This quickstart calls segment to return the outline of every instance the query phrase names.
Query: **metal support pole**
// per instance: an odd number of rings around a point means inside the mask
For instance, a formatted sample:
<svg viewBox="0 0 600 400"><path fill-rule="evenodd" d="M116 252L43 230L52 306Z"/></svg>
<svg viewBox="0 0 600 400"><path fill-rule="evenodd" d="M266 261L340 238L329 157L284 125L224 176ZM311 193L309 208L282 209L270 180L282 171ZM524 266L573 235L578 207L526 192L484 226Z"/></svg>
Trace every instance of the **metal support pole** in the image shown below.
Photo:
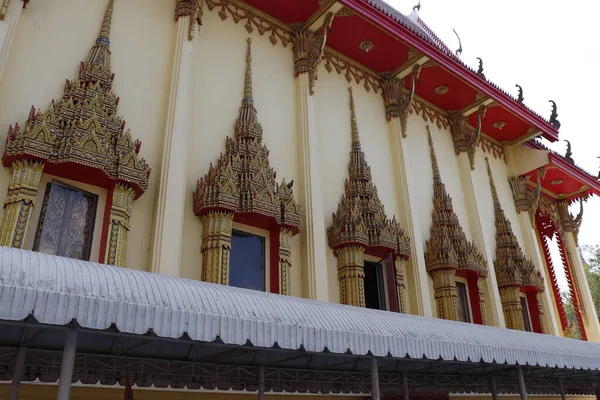
<svg viewBox="0 0 600 400"><path fill-rule="evenodd" d="M497 400L497 391L495 379L492 375L492 377L490 377L490 389L492 396L492 400Z"/></svg>
<svg viewBox="0 0 600 400"><path fill-rule="evenodd" d="M521 366L517 366L517 376L519 384L520 390L520 394L521 400L527 400L527 394L524 377L523 371Z"/></svg>
<svg viewBox="0 0 600 400"><path fill-rule="evenodd" d="M372 400L380 400L379 381L378 370L378 366L377 359L372 357L371 362L371 386Z"/></svg>
<svg viewBox="0 0 600 400"><path fill-rule="evenodd" d="M70 395L70 391L73 373L76 352L77 336L77 331L74 329L69 329L67 332L63 352L57 395L57 400L69 400Z"/></svg>
<svg viewBox="0 0 600 400"><path fill-rule="evenodd" d="M264 373L264 366L259 366L258 369L258 399L260 400L264 400L265 396L265 392Z"/></svg>
<svg viewBox="0 0 600 400"><path fill-rule="evenodd" d="M562 400L566 400L566 397L564 387L562 380L559 380L558 382L561 398Z"/></svg>
<svg viewBox="0 0 600 400"><path fill-rule="evenodd" d="M596 400L600 400L600 383L596 383L595 388L595 390Z"/></svg>
<svg viewBox="0 0 600 400"><path fill-rule="evenodd" d="M403 394L403 400L409 400L409 394L408 377L406 372L402 373Z"/></svg>
<svg viewBox="0 0 600 400"><path fill-rule="evenodd" d="M18 393L20 388L20 384L23 379L25 364L27 347L19 347L17 352L14 370L12 378L8 400L18 400Z"/></svg>

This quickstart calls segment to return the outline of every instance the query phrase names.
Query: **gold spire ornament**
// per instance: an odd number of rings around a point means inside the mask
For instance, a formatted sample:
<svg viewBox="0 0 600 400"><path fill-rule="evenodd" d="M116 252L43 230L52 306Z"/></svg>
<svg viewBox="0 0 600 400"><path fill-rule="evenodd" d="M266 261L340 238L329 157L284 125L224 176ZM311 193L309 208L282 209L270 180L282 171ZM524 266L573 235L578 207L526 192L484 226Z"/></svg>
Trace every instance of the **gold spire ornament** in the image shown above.
<svg viewBox="0 0 600 400"><path fill-rule="evenodd" d="M361 147L352 89L350 87L351 143L350 162L348 166L349 176L345 183L345 191L338 206L337 211L333 215L333 221L327 232L329 245L335 252L338 263L338 277L340 281L341 301L345 304L360 306L364 306L364 266L363 255L365 251L369 253L384 251L385 255L392 253L396 259L407 259L410 254L410 240L394 217L391 221L386 216L384 207L378 196L376 187L372 182L371 171Z"/></svg>
<svg viewBox="0 0 600 400"><path fill-rule="evenodd" d="M85 62L81 63L78 79L71 81L67 80L63 95L58 102L53 101L45 112L32 108L23 129L17 124L9 129L3 160L4 167L14 166L16 160L34 160L45 165L44 170L50 169L53 175L70 178L76 173L85 180L89 177L90 183L111 189L121 184L115 191L116 203L131 205L131 201L122 200L122 194L136 198L143 194L148 187L150 169L144 159L139 156L141 142L133 139L130 131L125 129L125 121L117 115L119 99L112 90L114 75L111 70L110 35L114 0L109 0L99 34ZM116 230L106 241L124 248L127 235L117 233L129 230L129 224L122 217L129 218L130 210L111 212L111 222ZM124 256L113 259L115 265L125 265L124 251L118 251ZM2 229L12 229L3 223ZM114 253L113 249L107 248L107 252Z"/></svg>
<svg viewBox="0 0 600 400"><path fill-rule="evenodd" d="M452 200L446 189L442 179L429 126L426 126L428 134L433 175L433 184L434 188L433 201L432 222L430 230L430 237L425 244L425 258L426 268L433 280L436 301L439 318L454 320L458 320L458 309L455 276L458 271L464 271L468 274L475 275L479 285L482 278L488 277L487 262L474 243L467 240L453 207ZM480 303L481 315L484 323L484 299L480 296Z"/></svg>
<svg viewBox="0 0 600 400"><path fill-rule="evenodd" d="M494 265L504 314L507 327L511 329L525 330L520 296L521 288L530 288L539 294L544 291L544 282L541 273L530 260L526 259L515 235L512 230L511 223L506 217L498 196L488 158L486 157L487 168L494 206L494 214L496 233L496 244ZM540 312L540 323L543 328L543 323Z"/></svg>
<svg viewBox="0 0 600 400"><path fill-rule="evenodd" d="M202 279L213 283L228 284L229 274L229 253L231 249L231 231L234 216L244 214L249 217L266 221L278 231L279 243L280 293L289 295L289 278L291 237L299 232L301 227L301 207L294 199L292 185L284 180L280 185L275 182L275 173L268 160L269 152L266 146L262 143L263 129L257 118L252 89L252 68L251 39L248 40L243 96L238 118L235 124L234 137L226 139L225 153L221 153L214 167L211 162L208 173L198 181L193 197L194 213L201 218L203 225L202 254L203 254Z"/></svg>

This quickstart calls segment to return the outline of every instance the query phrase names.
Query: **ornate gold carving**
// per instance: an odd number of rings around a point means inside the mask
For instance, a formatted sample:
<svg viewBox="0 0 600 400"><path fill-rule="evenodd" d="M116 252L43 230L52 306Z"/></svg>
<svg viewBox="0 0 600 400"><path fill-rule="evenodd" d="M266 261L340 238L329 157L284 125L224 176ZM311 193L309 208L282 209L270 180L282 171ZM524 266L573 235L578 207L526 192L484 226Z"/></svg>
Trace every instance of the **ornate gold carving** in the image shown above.
<svg viewBox="0 0 600 400"><path fill-rule="evenodd" d="M521 287L533 287L539 292L544 291L544 281L540 272L530 260L526 259L514 233L510 222L506 217L498 197L489 162L486 156L486 162L494 206L496 247L494 265L501 296L507 327L514 329L524 330L524 324L521 312L519 293Z"/></svg>
<svg viewBox="0 0 600 400"><path fill-rule="evenodd" d="M443 128L448 129L450 128L450 121L446 112L442 110L438 107L432 104L427 102L418 96L414 94L414 100L411 105L411 110L415 112L417 115L421 115L424 121L434 123L439 129Z"/></svg>
<svg viewBox="0 0 600 400"><path fill-rule="evenodd" d="M345 7L343 7L336 13L336 17L343 17L350 16L354 15L354 12L349 9Z"/></svg>
<svg viewBox="0 0 600 400"><path fill-rule="evenodd" d="M458 315L456 307L457 296L454 277L457 270L466 270L475 272L477 276L483 278L487 276L487 263L484 257L473 242L468 241L460 224L457 216L453 209L452 200L447 192L441 177L434 146L429 127L427 127L433 173L434 196L433 200L432 223L430 230L430 237L425 244L425 260L427 271L433 277L436 302L438 307L438 315L442 318L456 320Z"/></svg>
<svg viewBox="0 0 600 400"><path fill-rule="evenodd" d="M534 219L535 221L535 216L540 200L542 188L541 183L542 180L545 176L546 172L546 168L543 167L537 170L537 182L535 191L529 191L526 184L528 179L526 176L513 176L509 177L509 181L513 194L513 196L518 213L525 211L529 212L531 222L533 227L535 226Z"/></svg>
<svg viewBox="0 0 600 400"><path fill-rule="evenodd" d="M411 85L410 89L406 94L403 88L403 80L387 76L382 77L381 82L382 93L386 112L386 117L388 121L392 118L401 118L402 137L407 138L407 121L410 113L410 109L414 96L416 80L418 79L421 67L417 64L415 64L411 74Z"/></svg>
<svg viewBox="0 0 600 400"><path fill-rule="evenodd" d="M190 16L188 39L192 40L194 36L197 26L202 26L202 20L203 12L202 7L205 0L179 0L176 6L175 15L176 22L180 17L185 16Z"/></svg>
<svg viewBox="0 0 600 400"><path fill-rule="evenodd" d="M201 248L202 258L202 270L201 277L202 281L220 284L227 285L229 281L229 263L231 248L231 238L234 214L232 212L212 210L206 213L201 216L202 228L202 244Z"/></svg>
<svg viewBox="0 0 600 400"><path fill-rule="evenodd" d="M340 282L340 288L345 287L348 292L352 293L360 289L346 286L351 282L362 285L363 267L362 252L366 249L385 249L405 259L410 255L410 241L395 218L389 220L385 213L384 207L377 194L377 189L372 182L371 171L361 147L352 92L350 87L350 104L352 141L350 157L350 162L348 166L349 176L345 183L345 190L336 212L332 215L333 221L327 232L329 246L336 250L336 254L354 255L344 261L338 258L338 267ZM357 253L361 256L359 261ZM348 259L353 262L348 264ZM346 297L342 292L342 298Z"/></svg>
<svg viewBox="0 0 600 400"><path fill-rule="evenodd" d="M353 60L330 48L326 48L323 57L326 69L330 74L334 68L338 74L344 73L344 76L349 84L353 80L358 84L364 81L363 85L366 91L373 89L376 93L380 90L379 75L373 71L365 67Z"/></svg>
<svg viewBox="0 0 600 400"><path fill-rule="evenodd" d="M291 34L292 30L289 26L282 23L270 16L255 9L243 1L235 0L205 0L209 11L211 11L216 8L220 8L218 14L224 22L230 14L236 24L242 21L246 21L245 26L248 33L252 33L255 28L262 37L265 33L270 33L269 39L274 46L280 41L285 48L292 40Z"/></svg>
<svg viewBox="0 0 600 400"><path fill-rule="evenodd" d="M485 286L484 278L480 276L477 280L477 287L479 295L479 299L481 314L482 322L480 322L484 325L487 325L486 316L485 301L485 297L483 289Z"/></svg>
<svg viewBox="0 0 600 400"><path fill-rule="evenodd" d="M130 186L118 183L113 190L112 197L112 202L110 212L109 230L108 234L105 258L105 263L109 265L114 265L123 267L126 266L127 234L130 229L130 220L132 208L132 204L135 196L135 192Z"/></svg>
<svg viewBox="0 0 600 400"><path fill-rule="evenodd" d="M293 234L292 230L286 227L281 227L279 237L279 260L280 294L286 295L290 295L291 286L290 285L291 253L291 241Z"/></svg>
<svg viewBox="0 0 600 400"><path fill-rule="evenodd" d="M485 114L487 108L485 105L481 105L478 110L478 121L477 126L474 130L468 125L466 117L459 113L452 113L449 117L455 149L457 155L464 151L468 152L471 170L474 170L475 166L475 152L480 139L482 120Z"/></svg>
<svg viewBox="0 0 600 400"><path fill-rule="evenodd" d="M505 155L503 146L494 139L489 137L481 132L479 143L479 147L486 153L491 154L494 158L504 160L505 162Z"/></svg>
<svg viewBox="0 0 600 400"><path fill-rule="evenodd" d="M404 313L408 312L406 301L406 286L405 275L406 277L405 262L399 257L394 257L395 268L396 274L396 284L398 300L399 312Z"/></svg>
<svg viewBox="0 0 600 400"><path fill-rule="evenodd" d="M493 124L493 127L499 130L502 130L506 125L506 121L502 120L499 120Z"/></svg>
<svg viewBox="0 0 600 400"><path fill-rule="evenodd" d="M523 317L519 286L501 286L499 289L503 312L505 319L506 327L510 329L525 331L525 327Z"/></svg>
<svg viewBox="0 0 600 400"><path fill-rule="evenodd" d="M371 51L375 47L375 43L373 40L369 39L363 39L359 44L359 46L358 46L360 50L367 53Z"/></svg>
<svg viewBox="0 0 600 400"><path fill-rule="evenodd" d="M446 85L438 85L434 90L435 94L440 95L444 95L448 93L449 91L449 87Z"/></svg>
<svg viewBox="0 0 600 400"><path fill-rule="evenodd" d="M0 245L17 248L22 248L25 244L30 221L31 213L40 183L41 176L44 166L43 162L35 161L28 159L17 159L12 164L12 176L4 206L5 209L0 230Z"/></svg>
<svg viewBox="0 0 600 400"><path fill-rule="evenodd" d="M337 261L338 276L340 288L340 302L343 304L361 307L365 307L364 284L364 266L363 255L365 247L356 245L338 247L334 251Z"/></svg>
<svg viewBox="0 0 600 400"><path fill-rule="evenodd" d="M140 159L138 155L142 143L133 140L129 130L125 131L125 122L116 114L119 100L112 90L113 75L111 71L110 62L109 37L114 0L111 0L106 11L99 36L85 63L81 63L78 80L72 82L67 80L63 96L57 103L53 102L46 112L41 112L32 107L23 132L17 123L14 129L10 126L3 161L5 166L10 165L13 160L23 158L36 158L52 164L61 164L66 163L83 165L101 171L111 180L130 184L136 191L136 197L140 195L147 189L150 170L144 159Z"/></svg>
<svg viewBox="0 0 600 400"><path fill-rule="evenodd" d="M2 4L0 6L0 21L4 20L7 12L10 1L11 0L1 0L2 2Z"/></svg>
<svg viewBox="0 0 600 400"><path fill-rule="evenodd" d="M262 142L263 130L257 118L257 111L254 105L252 86L251 49L251 40L248 38L248 45L243 99L235 126L234 137L226 139L225 154L221 153L215 167L211 163L208 173L198 181L193 197L194 211L203 220L203 280L224 284L228 283L229 253L231 246L231 225L234 214L250 214L262 218L267 218L277 224L281 240L283 232L299 233L301 224L301 208L293 197L292 183L287 184L284 179L280 185L275 182L275 173L268 160L269 151ZM280 245L280 268L284 266L285 273L290 265L287 242L283 241Z"/></svg>
<svg viewBox="0 0 600 400"><path fill-rule="evenodd" d="M327 14L321 27L314 33L306 30L294 31L293 38L294 67L296 76L301 73L309 72L309 90L311 95L313 95L316 81L318 78L318 68L322 60L328 33L335 15L331 12Z"/></svg>
<svg viewBox="0 0 600 400"><path fill-rule="evenodd" d="M541 333L547 333L544 321L544 310L542 300L542 296L540 292L539 291L536 295L538 306L539 321L540 323Z"/></svg>
<svg viewBox="0 0 600 400"><path fill-rule="evenodd" d="M584 201L588 196L579 198L580 205L580 209L578 215L574 216L569 212L568 208L570 204L567 200L559 200L555 202L556 206L556 211L558 218L556 221L559 228L562 232L572 232L574 236L577 245L578 239L578 235L582 220L584 208L583 207Z"/></svg>

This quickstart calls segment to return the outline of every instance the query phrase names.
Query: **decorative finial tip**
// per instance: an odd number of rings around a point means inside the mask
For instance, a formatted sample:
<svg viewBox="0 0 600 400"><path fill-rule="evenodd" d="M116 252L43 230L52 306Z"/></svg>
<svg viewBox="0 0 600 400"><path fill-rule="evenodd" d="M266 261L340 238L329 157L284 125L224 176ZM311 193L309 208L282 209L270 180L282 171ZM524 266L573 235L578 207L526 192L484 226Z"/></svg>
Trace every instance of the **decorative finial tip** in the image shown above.
<svg viewBox="0 0 600 400"><path fill-rule="evenodd" d="M353 92L353 88L351 87L349 87L348 90L351 94Z"/></svg>
<svg viewBox="0 0 600 400"><path fill-rule="evenodd" d="M250 37L247 39L247 43L250 44L251 44L252 40Z"/></svg>

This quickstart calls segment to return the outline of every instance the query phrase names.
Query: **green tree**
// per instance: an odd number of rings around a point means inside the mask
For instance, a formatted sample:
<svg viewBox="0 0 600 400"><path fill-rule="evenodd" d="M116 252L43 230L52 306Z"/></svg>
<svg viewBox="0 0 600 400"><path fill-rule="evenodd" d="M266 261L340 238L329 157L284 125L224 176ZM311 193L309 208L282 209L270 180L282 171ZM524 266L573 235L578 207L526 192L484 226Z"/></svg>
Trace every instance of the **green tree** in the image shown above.
<svg viewBox="0 0 600 400"><path fill-rule="evenodd" d="M600 245L592 246L586 245L581 248L582 257L584 260L584 266L586 277L590 290L594 305L598 314L600 314Z"/></svg>

